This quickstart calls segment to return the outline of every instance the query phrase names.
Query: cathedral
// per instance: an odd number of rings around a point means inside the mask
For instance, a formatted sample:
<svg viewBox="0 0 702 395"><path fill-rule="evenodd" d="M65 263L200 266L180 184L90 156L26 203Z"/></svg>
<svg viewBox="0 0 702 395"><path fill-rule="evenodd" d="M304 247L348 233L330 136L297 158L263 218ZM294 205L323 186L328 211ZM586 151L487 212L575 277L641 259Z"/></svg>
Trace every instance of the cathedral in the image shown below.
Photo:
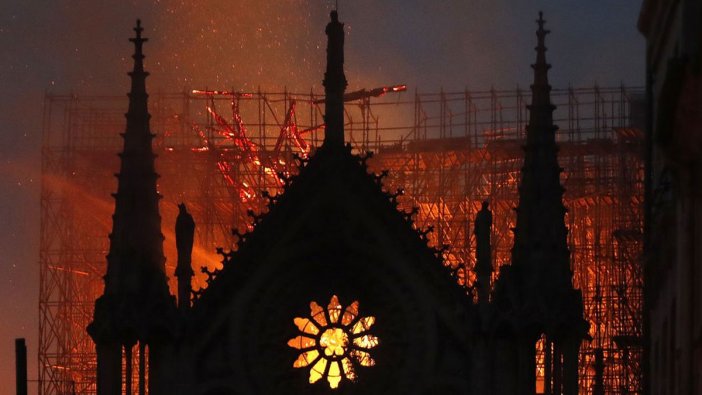
<svg viewBox="0 0 702 395"><path fill-rule="evenodd" d="M325 140L309 159L301 160L299 173L287 179L283 194L269 197L268 211L254 217L254 231L239 235L236 249L223 252L223 268L212 275L208 288L193 294L191 258L195 222L183 204L176 222L178 296L170 295L164 257L154 156L144 64L142 28L137 21L128 112L117 189L103 295L95 302L94 318L87 330L97 346L97 391L98 395L143 394L223 395L228 394L473 394L477 395L578 394L578 349L588 333L581 293L573 287L559 168L545 46L545 21L539 15L529 123L527 127L511 263L493 273L490 246L492 218L488 201L476 215L475 299L443 263L442 251L429 246L426 232L413 226L413 213L399 210L396 195L383 190L383 176L370 173L365 158L354 154L344 140L344 95L347 83L344 71L344 26L334 10L325 31L328 37L325 89ZM543 388L536 389L538 341L543 343Z"/></svg>

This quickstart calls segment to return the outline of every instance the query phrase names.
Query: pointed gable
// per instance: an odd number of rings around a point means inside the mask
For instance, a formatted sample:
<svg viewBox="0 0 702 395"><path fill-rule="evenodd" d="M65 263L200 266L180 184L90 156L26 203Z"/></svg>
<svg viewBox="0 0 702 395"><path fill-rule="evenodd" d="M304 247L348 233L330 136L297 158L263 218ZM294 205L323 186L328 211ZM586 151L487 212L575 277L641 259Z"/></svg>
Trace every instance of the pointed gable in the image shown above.
<svg viewBox="0 0 702 395"><path fill-rule="evenodd" d="M290 182L282 195L275 197L269 211L258 218L254 230L243 237L237 252L224 253L224 267L213 279L193 306L194 331L203 333L203 344L221 337L220 326L229 326L229 337L241 342L227 359L232 360L242 359L275 366L276 380L297 382L291 364L296 353L284 343L296 333L292 319L309 315L308 307L313 300L323 304L336 294L343 304L359 301L362 311L377 318L375 335L380 339L376 360L386 367L378 371L400 377L424 377L434 374L430 368L408 374L402 369L420 366L416 360L440 359L439 331L453 343L454 352L467 352L469 334L466 329L471 301L442 262L439 252L429 247L426 238L413 227L409 214L398 211L390 195L382 191L379 178L368 173L363 161L350 153L350 149L322 147ZM264 339L253 355L247 355L246 346L264 333ZM374 388L383 380L372 380L374 372L368 372L366 384ZM240 380L255 379L257 375L252 372ZM407 361L406 365L393 366L397 360ZM273 341L269 350L262 345Z"/></svg>
<svg viewBox="0 0 702 395"><path fill-rule="evenodd" d="M209 286L195 304L195 308L207 309L206 305L223 294L230 294L235 283L247 283L260 268L267 255L275 255L284 244L284 255L292 257L297 251L310 249L310 260L321 261L308 264L315 268L304 277L332 284L338 281L328 272L347 273L350 277L342 280L339 285L355 277L361 280L363 271L395 270L407 276L418 276L427 282L415 281L418 285L439 286L437 292L451 297L460 294L460 300L467 299L464 290L458 286L450 270L443 265L440 251L428 246L426 236L413 227L412 214L399 211L392 195L382 190L381 176L369 174L364 159L352 154L347 146L340 149L322 147L301 167L300 174L288 180L289 184L281 195L270 198L269 212L256 217L254 231L242 236L237 251L224 253L223 270L217 272ZM355 254L397 256L412 260L408 266L389 260L370 266L361 259L355 259ZM301 262L289 269L302 271L308 263ZM395 278L394 283L403 279ZM274 270L290 270L280 268Z"/></svg>
<svg viewBox="0 0 702 395"><path fill-rule="evenodd" d="M343 26L334 10L326 30L329 37L328 64L325 76L325 142L308 161L303 162L298 175L289 179L283 193L270 199L269 211L255 218L253 231L242 236L235 252L223 252L223 268L216 272L193 305L190 332L198 336L192 350L194 360L205 362L195 367L197 379L202 385L219 385L225 392L234 388L243 393L325 393L331 388L344 388L345 393L416 393L433 390L438 384L466 393L471 301L442 261L441 252L429 247L426 234L413 228L412 214L398 211L395 197L382 190L382 176L370 175L364 159L352 154L350 146L343 145L343 97L346 81L343 71ZM333 312L337 303L345 317Z"/></svg>

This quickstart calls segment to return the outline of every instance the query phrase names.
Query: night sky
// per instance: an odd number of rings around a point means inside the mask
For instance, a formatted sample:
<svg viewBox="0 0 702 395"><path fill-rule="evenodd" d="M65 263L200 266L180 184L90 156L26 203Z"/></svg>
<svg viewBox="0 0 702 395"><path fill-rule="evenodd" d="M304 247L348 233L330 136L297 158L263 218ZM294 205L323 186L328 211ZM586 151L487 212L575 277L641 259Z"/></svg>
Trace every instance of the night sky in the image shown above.
<svg viewBox="0 0 702 395"><path fill-rule="evenodd" d="M150 41L146 44L146 68L152 73L147 86L152 91L176 91L196 87L247 89L288 89L298 91L320 90L324 67L325 29L332 0L62 0L3 0L0 4L0 178L0 346L0 383L11 384L0 391L14 392L14 337L26 337L29 349L29 378L35 380L38 325L38 263L41 117L44 92L119 95L128 92L132 47L128 40L137 17L141 18ZM551 33L547 40L549 62L553 65L550 77L554 87L602 85L642 86L644 82L644 41L635 28L641 1L569 0L340 0L340 19L346 23L346 67L350 90L405 82L410 90L426 91L476 89L528 87L534 54L537 11L543 10Z"/></svg>

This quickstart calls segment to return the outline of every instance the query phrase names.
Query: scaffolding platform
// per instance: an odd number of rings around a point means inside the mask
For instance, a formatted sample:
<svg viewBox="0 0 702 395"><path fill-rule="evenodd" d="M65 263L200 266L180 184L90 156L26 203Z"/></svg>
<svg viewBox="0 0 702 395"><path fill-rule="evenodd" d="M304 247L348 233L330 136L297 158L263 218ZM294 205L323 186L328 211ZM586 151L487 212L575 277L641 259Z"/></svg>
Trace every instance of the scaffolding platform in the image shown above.
<svg viewBox="0 0 702 395"><path fill-rule="evenodd" d="M607 88L553 89L552 93L562 172L574 285L582 290L592 340L583 344L580 357L581 393L592 393L600 383L608 394L641 394L643 279L641 263L643 218L643 89L622 87ZM380 97L364 97L346 103L346 139L358 154L376 153L368 162L373 172L389 171L383 183L387 191L404 190L398 199L402 210L417 208L416 225L435 229L428 235L433 246L449 245L444 257L469 295L475 261L472 221L484 200L490 200L493 216L493 268L509 264L524 136L527 120L528 91L504 90L390 94ZM281 190L285 176L295 172L298 158L312 154L323 138L322 96L313 92L299 93L189 91L151 94L150 101L159 183L168 272L172 280L176 256L174 229L178 203L185 202L197 223L193 263L213 270L221 264L215 248L236 248L232 227L243 231L251 227L250 209L257 213L267 208L263 190L273 195ZM102 292L113 204L110 194L116 190L115 177L125 124L126 96L46 95L44 102L41 193L39 378L41 394L95 394L95 349L85 330L92 317L95 300ZM194 277L194 289L205 286L205 277Z"/></svg>

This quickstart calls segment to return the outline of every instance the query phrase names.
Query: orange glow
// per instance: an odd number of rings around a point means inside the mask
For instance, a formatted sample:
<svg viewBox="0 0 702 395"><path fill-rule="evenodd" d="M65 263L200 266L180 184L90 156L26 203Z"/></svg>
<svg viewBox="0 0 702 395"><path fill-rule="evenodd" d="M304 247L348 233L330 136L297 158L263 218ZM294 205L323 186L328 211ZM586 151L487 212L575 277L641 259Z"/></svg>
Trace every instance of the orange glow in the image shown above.
<svg viewBox="0 0 702 395"><path fill-rule="evenodd" d="M294 156L303 153L290 134L294 123L312 153L321 143L322 133L317 133L323 116L313 94L256 94L254 99L242 100L239 119L246 122L248 143L240 136L235 118L222 117L229 130L218 123L204 106L214 109L208 95L188 96L191 114L163 117L170 110L183 108L180 102L151 97L165 111L154 114L155 150L158 155L159 190L164 198L160 203L167 273L174 291L176 256L173 228L179 202L185 202L197 222L193 255L193 289L207 288L206 277L198 268L222 269L221 258L214 248L236 249L237 238L229 231L234 226L244 233L253 227L248 211L266 212L268 203L263 190L274 196L282 191L281 173L287 176L297 172ZM405 116L385 113L396 105L396 97L378 100L377 112L383 119L376 143L359 133L374 127L362 119L357 103L347 103L347 135L356 153L364 153L363 145L377 154L367 162L371 172L390 171L382 185L390 193L402 188L407 193L397 198L399 210L419 209L412 222L417 230L435 227L427 236L430 247L451 246L443 255L445 265L452 267L457 282L471 291L475 258L472 222L482 200L489 199L494 218L492 239L494 279L500 266L510 264L517 190L522 154L519 134L524 130L517 122L480 122L480 109L492 109L489 114L498 114L504 107L491 107L490 95L474 94L475 103L445 104L458 114L468 107L469 116L477 116L476 125L469 124L466 136L454 137L464 128L454 126L453 137L438 138L438 122L429 105L413 118L413 102L398 105ZM636 272L639 257L642 216L642 165L630 143L622 151L614 131L599 130L600 138L610 144L605 152L590 140L589 133L564 129L558 132L564 147L560 152L565 192L566 219L574 285L581 289L592 340L583 346L580 362L581 392L586 393L594 386L594 349L602 349L605 363L604 379L607 390L625 388L636 391L637 348L621 348L617 341L635 341L640 334L641 273ZM42 214L48 253L63 252L55 262L52 254L43 255L42 267L49 278L73 275L72 281L82 287L67 295L80 297L81 304L65 304L71 310L73 337L82 336L96 296L100 295L114 201L109 195L117 188L113 173L119 170L118 157L124 123L121 106L113 119L74 113L76 124L85 126L71 130L71 147L59 146L48 160L43 182L47 207L53 207L49 215ZM345 349L349 357L340 364L341 382L362 373L354 370L375 363L369 351L352 352L355 345L370 349L378 342L370 333L348 339ZM336 323L355 331L372 326L375 319L357 320L358 306L356 302L340 311ZM89 338L76 346L70 360L90 361L95 355ZM323 307L316 306L323 313L306 318L312 325L303 330L295 320L301 335L328 326ZM316 348L299 353L298 360L311 370L324 353ZM537 384L544 381L544 360L537 349ZM280 152L273 149L281 134L285 133ZM59 162L68 149L71 160L69 164ZM438 100L436 94L419 97L425 101ZM408 130L404 127L414 119L419 126ZM409 133L423 129L428 128L427 136ZM223 103L230 104L229 97L221 97L217 103ZM265 117L259 117L259 108L266 108ZM73 124L63 126L56 131L73 128ZM564 109L564 97L556 98ZM460 117L454 114L452 120L458 124ZM432 120L424 121L423 110ZM593 114L581 115L582 122Z"/></svg>
<svg viewBox="0 0 702 395"><path fill-rule="evenodd" d="M300 334L288 342L288 346L302 351L293 363L293 368L304 368L310 366L309 381L312 384L325 377L331 389L337 389L343 378L354 382L356 378L354 363L367 367L374 366L375 362L370 354L370 350L379 344L378 338L370 334L369 330L375 322L375 317L359 317L359 302L355 301L344 308L336 295L332 295L326 310L314 301L310 303L310 315L311 319L298 317L293 320Z"/></svg>

